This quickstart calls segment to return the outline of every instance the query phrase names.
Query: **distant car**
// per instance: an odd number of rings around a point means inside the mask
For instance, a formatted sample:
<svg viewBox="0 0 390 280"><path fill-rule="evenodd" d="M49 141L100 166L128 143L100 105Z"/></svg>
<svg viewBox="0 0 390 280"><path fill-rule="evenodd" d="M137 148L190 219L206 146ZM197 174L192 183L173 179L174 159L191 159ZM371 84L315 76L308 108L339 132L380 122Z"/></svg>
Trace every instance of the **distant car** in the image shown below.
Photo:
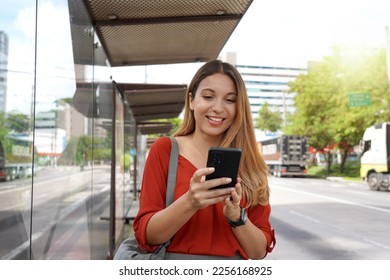
<svg viewBox="0 0 390 280"><path fill-rule="evenodd" d="M7 175L4 169L0 169L0 182L4 182L7 181Z"/></svg>
<svg viewBox="0 0 390 280"><path fill-rule="evenodd" d="M11 181L17 178L16 174L16 170L12 168L7 169L3 168L0 168L0 181L4 182L7 181Z"/></svg>
<svg viewBox="0 0 390 280"><path fill-rule="evenodd" d="M27 167L25 170L25 176L28 177L32 177L33 173L33 171L32 167Z"/></svg>

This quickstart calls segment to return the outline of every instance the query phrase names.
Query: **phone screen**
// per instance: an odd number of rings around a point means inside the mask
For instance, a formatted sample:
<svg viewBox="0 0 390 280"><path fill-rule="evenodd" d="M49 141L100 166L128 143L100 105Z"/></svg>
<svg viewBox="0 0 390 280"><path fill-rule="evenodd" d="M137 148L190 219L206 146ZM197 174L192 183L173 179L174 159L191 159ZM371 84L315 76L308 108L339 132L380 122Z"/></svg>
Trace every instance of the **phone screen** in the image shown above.
<svg viewBox="0 0 390 280"><path fill-rule="evenodd" d="M206 176L206 180L214 179L215 178L228 177L232 179L232 182L212 188L212 189L230 187L234 187L236 183L237 179L241 155L241 150L237 148L227 148L211 147L208 152L207 167L214 167L216 171Z"/></svg>

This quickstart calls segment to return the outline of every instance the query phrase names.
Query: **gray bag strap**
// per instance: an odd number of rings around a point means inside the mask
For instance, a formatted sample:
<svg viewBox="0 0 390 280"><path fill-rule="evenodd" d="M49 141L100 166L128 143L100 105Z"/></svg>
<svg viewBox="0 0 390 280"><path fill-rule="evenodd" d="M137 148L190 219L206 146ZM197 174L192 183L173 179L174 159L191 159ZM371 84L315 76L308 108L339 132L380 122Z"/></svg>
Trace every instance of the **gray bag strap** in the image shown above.
<svg viewBox="0 0 390 280"><path fill-rule="evenodd" d="M170 245L170 240L167 241L159 246L159 248L152 254L146 254L144 255L139 253L139 248L137 242L133 236L126 239L122 242L114 256L114 260L127 259L148 259L146 258L155 259L164 259L166 248ZM176 180L178 160L178 156L179 154L177 141L174 137L170 137L172 145L171 149L169 167L167 183L166 202L167 207L173 202L174 190L176 184ZM138 257L142 255L144 257Z"/></svg>
<svg viewBox="0 0 390 280"><path fill-rule="evenodd" d="M167 183L166 202L166 206L168 206L173 202L174 198L174 190L176 182L177 169L178 163L178 158L179 152L178 145L176 139L172 136L170 136L171 142L172 143L171 148L170 159L168 177Z"/></svg>

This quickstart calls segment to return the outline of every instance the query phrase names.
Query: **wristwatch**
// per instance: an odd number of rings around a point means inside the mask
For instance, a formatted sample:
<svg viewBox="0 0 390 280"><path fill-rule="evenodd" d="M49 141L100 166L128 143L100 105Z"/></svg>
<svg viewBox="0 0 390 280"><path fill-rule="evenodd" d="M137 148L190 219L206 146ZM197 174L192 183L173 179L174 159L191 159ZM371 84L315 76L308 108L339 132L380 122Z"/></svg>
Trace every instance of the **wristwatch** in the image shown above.
<svg viewBox="0 0 390 280"><path fill-rule="evenodd" d="M240 207L241 209L240 213L240 217L238 221L233 221L227 218L228 221L231 226L231 227L235 228L246 224L247 217L245 209L246 208Z"/></svg>

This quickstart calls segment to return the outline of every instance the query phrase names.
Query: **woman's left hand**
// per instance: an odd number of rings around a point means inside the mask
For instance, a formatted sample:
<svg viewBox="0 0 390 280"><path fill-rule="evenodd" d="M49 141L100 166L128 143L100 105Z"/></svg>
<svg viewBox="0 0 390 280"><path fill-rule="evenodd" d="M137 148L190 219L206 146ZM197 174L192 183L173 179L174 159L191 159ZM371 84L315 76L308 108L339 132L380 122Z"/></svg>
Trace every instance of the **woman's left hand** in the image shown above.
<svg viewBox="0 0 390 280"><path fill-rule="evenodd" d="M240 204L242 197L242 192L241 179L237 177L237 182L235 186L235 190L231 192L231 196L225 199L224 202L223 214L230 220L233 221L238 221L240 218L240 213L241 211Z"/></svg>

